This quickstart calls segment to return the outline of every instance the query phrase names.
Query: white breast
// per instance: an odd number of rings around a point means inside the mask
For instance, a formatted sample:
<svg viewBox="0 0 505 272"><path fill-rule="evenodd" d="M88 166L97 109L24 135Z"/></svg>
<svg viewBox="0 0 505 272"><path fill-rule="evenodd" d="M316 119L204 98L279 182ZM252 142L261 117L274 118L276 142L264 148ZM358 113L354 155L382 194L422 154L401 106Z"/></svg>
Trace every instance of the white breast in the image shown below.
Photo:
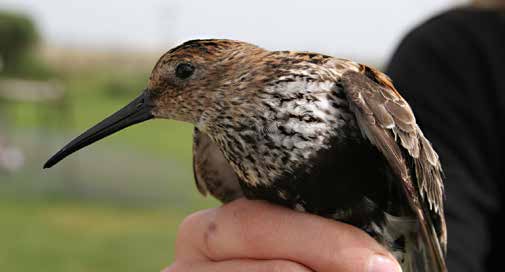
<svg viewBox="0 0 505 272"><path fill-rule="evenodd" d="M261 103L256 102L256 106L261 105L261 109L253 112L262 116L252 117L247 126L241 126L238 133L232 132L221 138L229 152L239 152L240 160L231 164L241 178L248 180L250 185L267 184L283 173L292 172L323 148L328 148L330 139L338 136L344 126L355 126L354 117L348 110L347 101L341 92L336 83L328 81L318 82L303 80L280 82L264 89L260 95ZM255 141L246 141L244 136L252 137ZM238 143L242 148L235 148Z"/></svg>

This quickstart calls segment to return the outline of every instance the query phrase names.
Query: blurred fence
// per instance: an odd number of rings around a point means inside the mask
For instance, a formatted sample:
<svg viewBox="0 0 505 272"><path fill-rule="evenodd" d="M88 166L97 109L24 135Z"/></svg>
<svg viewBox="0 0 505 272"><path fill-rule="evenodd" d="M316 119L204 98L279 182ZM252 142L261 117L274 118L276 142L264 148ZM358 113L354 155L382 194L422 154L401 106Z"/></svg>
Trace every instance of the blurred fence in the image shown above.
<svg viewBox="0 0 505 272"><path fill-rule="evenodd" d="M63 124L67 125L72 119L67 96L62 86L58 82L50 81L41 81L14 79L5 79L0 79L0 171L14 171L18 169L22 166L24 159L23 153L17 148L11 144L9 138L14 137L10 133L10 128L15 126L17 121L17 114L21 111L26 110L27 106L32 108L35 116L36 123L36 127L43 130L52 127L56 127ZM37 138L43 138L42 134Z"/></svg>

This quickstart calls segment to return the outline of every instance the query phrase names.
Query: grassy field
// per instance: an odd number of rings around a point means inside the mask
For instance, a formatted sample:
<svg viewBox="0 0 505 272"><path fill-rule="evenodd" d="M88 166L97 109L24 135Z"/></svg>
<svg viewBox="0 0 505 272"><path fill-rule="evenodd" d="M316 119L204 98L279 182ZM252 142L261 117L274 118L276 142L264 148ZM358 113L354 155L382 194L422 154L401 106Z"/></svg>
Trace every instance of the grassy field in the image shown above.
<svg viewBox="0 0 505 272"><path fill-rule="evenodd" d="M177 225L183 214L175 209L159 209L121 208L82 201L77 202L57 200L50 201L44 200L14 201L16 200L0 200L0 213L2 217L0 257L0 267L2 271L120 271L158 271L169 263L172 257L172 252L171 248L174 242Z"/></svg>
<svg viewBox="0 0 505 272"><path fill-rule="evenodd" d="M149 72L144 63L140 65L136 57L107 58L93 56L97 59L80 64L73 64L72 59L51 59L57 72L57 79L67 92L67 111L51 106L37 106L21 103L4 105L1 127L11 143L20 147L26 155L26 165L18 172L0 175L0 271L153 271L157 271L170 263L177 226L185 216L195 210L218 205L217 201L202 198L195 190L191 166L191 125L163 120L155 120L132 127L83 150L70 157L52 169L42 171L41 166L48 157L70 139L116 110L133 98L144 88ZM156 58L148 59L143 62L155 64Z"/></svg>

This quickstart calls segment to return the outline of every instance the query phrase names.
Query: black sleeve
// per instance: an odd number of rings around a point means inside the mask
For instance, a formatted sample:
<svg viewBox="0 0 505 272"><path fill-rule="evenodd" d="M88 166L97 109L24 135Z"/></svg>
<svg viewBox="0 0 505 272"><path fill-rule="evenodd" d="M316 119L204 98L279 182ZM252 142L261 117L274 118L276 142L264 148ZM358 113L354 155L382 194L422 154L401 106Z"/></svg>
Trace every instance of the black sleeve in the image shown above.
<svg viewBox="0 0 505 272"><path fill-rule="evenodd" d="M387 72L400 92L411 105L421 128L440 155L445 174L446 201L445 208L448 227L448 271L487 271L494 260L488 258L493 250L499 248L503 239L503 224L498 221L503 214L501 206L504 168L501 127L504 123L505 87L503 82L505 77L505 22L504 18L488 12L469 9L459 9L437 16L414 30L401 42L389 65Z"/></svg>

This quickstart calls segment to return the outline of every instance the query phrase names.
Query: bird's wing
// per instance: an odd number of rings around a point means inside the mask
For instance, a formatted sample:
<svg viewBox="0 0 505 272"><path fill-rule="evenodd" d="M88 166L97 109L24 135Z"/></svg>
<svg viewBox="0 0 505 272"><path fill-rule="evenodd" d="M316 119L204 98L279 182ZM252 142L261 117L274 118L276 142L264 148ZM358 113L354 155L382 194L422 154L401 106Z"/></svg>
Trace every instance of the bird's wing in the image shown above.
<svg viewBox="0 0 505 272"><path fill-rule="evenodd" d="M446 271L444 257L445 257L447 238L443 207L443 186L441 165L437 154L418 126L411 108L396 90L387 76L376 70L362 65L360 72L348 71L343 74L341 80L351 108L355 115L359 126L364 136L384 155L392 169L399 178L410 205L418 218L422 239L434 263L427 266L433 269L429 271ZM415 173L410 173L408 161L413 161Z"/></svg>
<svg viewBox="0 0 505 272"><path fill-rule="evenodd" d="M195 128L193 136L193 164L194 176L198 190L205 196L208 192L211 194L222 202L228 202L242 196L242 191L240 186L238 177L233 170L221 151L215 143L211 140L209 136Z"/></svg>

